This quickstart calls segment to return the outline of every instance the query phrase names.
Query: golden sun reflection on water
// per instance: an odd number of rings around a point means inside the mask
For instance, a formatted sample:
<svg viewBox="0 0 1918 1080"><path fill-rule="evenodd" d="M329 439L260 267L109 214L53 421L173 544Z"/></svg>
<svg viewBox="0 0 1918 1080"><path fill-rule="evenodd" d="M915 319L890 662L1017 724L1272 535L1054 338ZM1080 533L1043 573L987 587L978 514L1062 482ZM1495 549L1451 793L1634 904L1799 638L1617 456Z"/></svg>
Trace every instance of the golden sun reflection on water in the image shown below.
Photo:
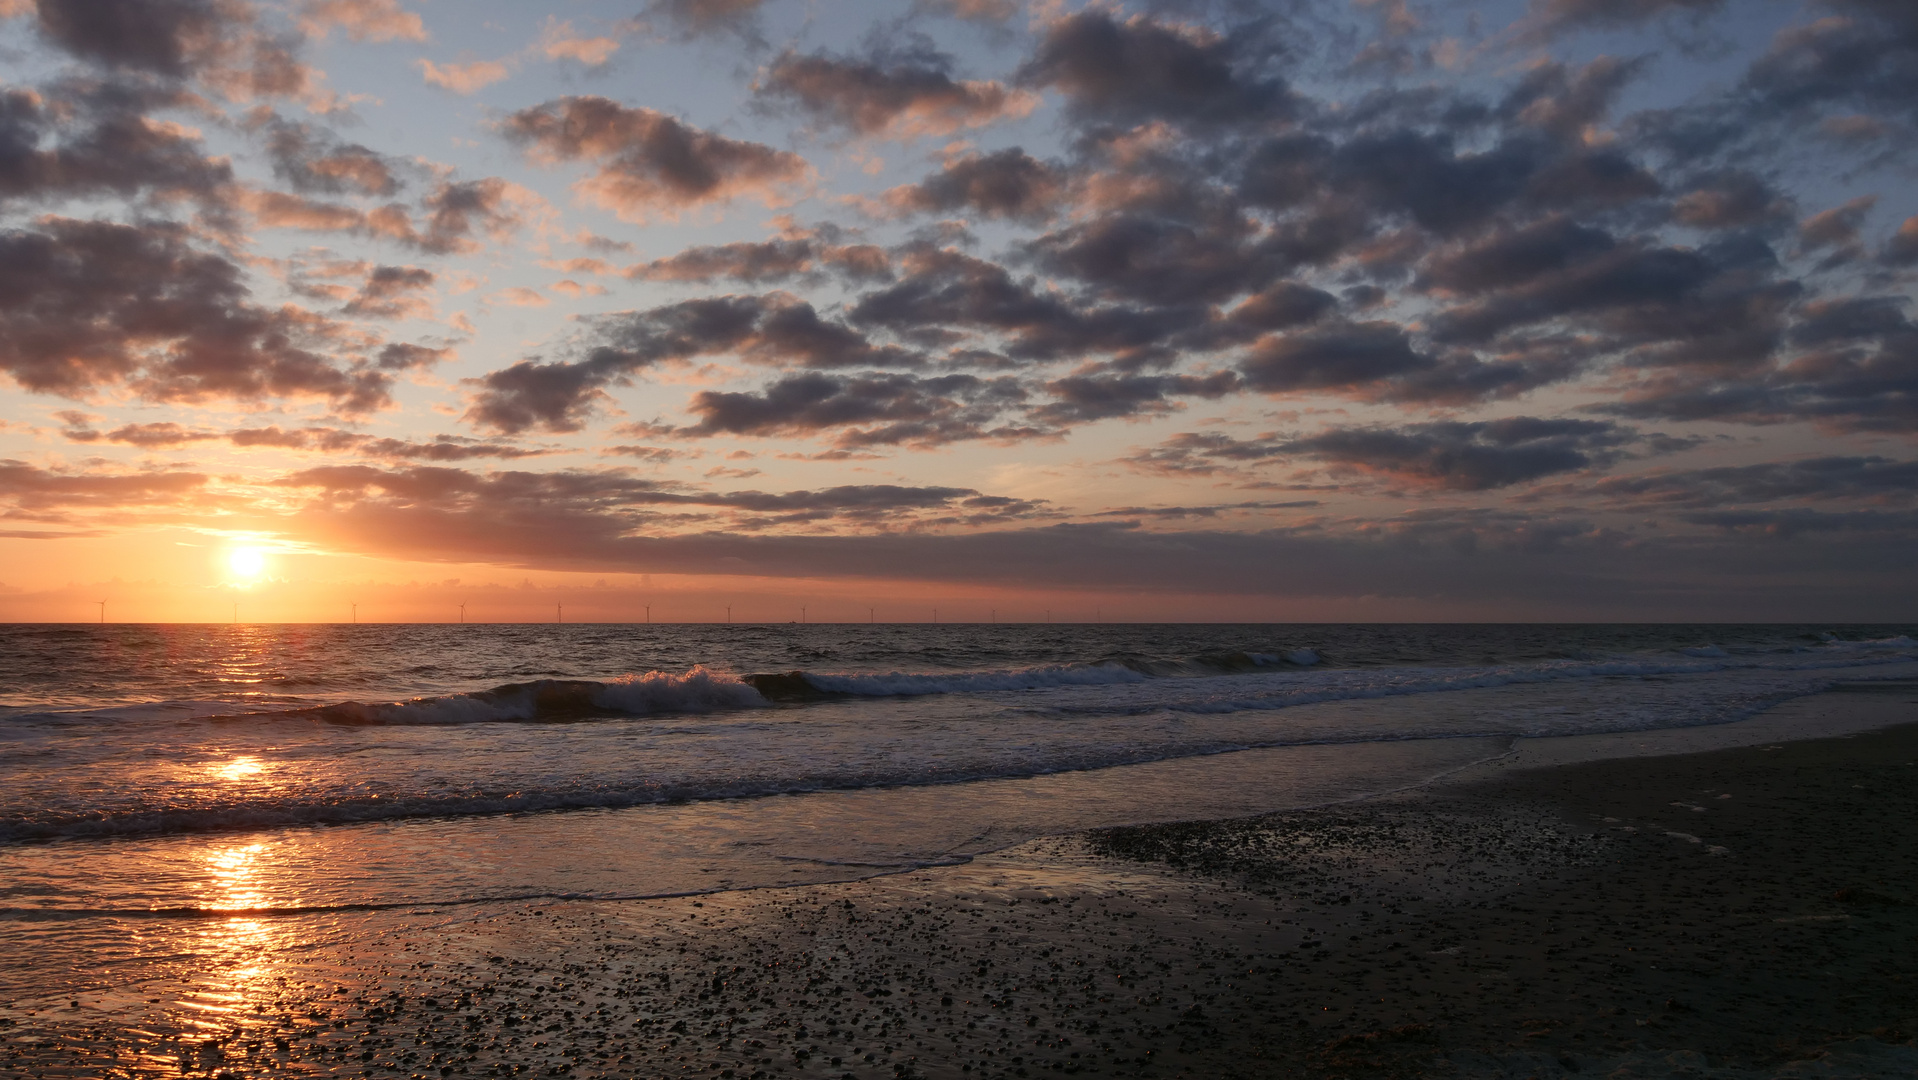
<svg viewBox="0 0 1918 1080"><path fill-rule="evenodd" d="M209 912L234 912L230 917L209 917L195 926L198 977L177 1003L187 1009L193 1025L206 1031L220 1030L235 1023L251 1024L256 1020L252 1006L271 993L270 983L284 963L283 954L291 942L286 920L256 913L265 908L289 906L287 899L272 896L266 884L273 868L273 845L258 842L209 846L201 857L206 888L197 906Z"/></svg>
<svg viewBox="0 0 1918 1080"><path fill-rule="evenodd" d="M225 780L253 779L266 771L266 765L256 757L248 756L240 756L216 767L214 771Z"/></svg>
<svg viewBox="0 0 1918 1080"><path fill-rule="evenodd" d="M206 860L211 894L203 906L210 910L231 911L255 910L269 905L267 894L261 889L262 855L268 845L257 843L249 845L214 848L207 853Z"/></svg>

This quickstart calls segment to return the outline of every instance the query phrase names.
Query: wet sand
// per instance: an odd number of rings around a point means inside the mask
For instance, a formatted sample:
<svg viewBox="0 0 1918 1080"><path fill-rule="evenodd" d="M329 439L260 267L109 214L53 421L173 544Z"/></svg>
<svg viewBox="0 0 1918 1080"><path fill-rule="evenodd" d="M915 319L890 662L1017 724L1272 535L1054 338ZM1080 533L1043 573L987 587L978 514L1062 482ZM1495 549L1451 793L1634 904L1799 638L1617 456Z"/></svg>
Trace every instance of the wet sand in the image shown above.
<svg viewBox="0 0 1918 1080"><path fill-rule="evenodd" d="M63 1000L0 1001L0 1076L73 1076L1033 1077L1055 1072L1098 1076L1911 1077L1918 1068L1918 723L1841 738L1553 765L1584 751L1543 742L1430 787L1359 803L1234 820L1134 827L1040 840L957 866L839 884L648 901L529 904L37 927L49 940L140 940L106 975ZM1814 698L1857 728L1918 719L1918 686ZM1681 732L1609 751L1655 754L1689 746Z"/></svg>

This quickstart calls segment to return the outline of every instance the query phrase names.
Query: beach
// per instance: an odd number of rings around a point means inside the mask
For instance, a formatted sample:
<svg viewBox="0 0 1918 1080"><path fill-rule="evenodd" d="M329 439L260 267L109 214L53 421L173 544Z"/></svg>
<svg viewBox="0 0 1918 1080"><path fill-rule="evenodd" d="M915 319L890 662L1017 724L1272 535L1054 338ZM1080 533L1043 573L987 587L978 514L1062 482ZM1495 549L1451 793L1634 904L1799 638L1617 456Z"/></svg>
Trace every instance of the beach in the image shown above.
<svg viewBox="0 0 1918 1080"><path fill-rule="evenodd" d="M550 901L305 914L73 922L75 944L126 937L109 982L78 970L73 990L0 1008L6 1074L24 1076L1032 1076L1046 1074L1197 1076L1911 1076L1918 1064L1918 860L1918 688L1906 682L1821 693L1725 728L1648 733L1605 748L1546 739L1415 789L1348 803L1246 818L1116 828L1038 839L964 863L846 882L635 901ZM1775 743L1772 735L1823 729L1850 735ZM1733 748L1682 753L1706 737Z"/></svg>

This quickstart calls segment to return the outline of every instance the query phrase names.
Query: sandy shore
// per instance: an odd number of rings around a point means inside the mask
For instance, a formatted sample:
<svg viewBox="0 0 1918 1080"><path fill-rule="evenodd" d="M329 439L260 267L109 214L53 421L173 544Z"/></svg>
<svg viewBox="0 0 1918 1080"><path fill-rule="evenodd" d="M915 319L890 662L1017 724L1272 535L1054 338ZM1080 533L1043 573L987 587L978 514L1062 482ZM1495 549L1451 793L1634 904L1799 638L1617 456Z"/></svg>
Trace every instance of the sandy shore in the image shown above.
<svg viewBox="0 0 1918 1080"><path fill-rule="evenodd" d="M1918 1067L1918 723L1844 737L1691 753L1696 732L1568 748L1551 739L1427 788L1355 804L1236 820L1122 828L1034 842L959 866L840 884L649 901L501 905L37 927L48 939L141 941L115 971L59 1000L0 1001L0 1075L116 1076L1025 1077L1057 1072L1101 1076L1914 1077ZM1918 719L1918 686L1814 698L1853 730Z"/></svg>

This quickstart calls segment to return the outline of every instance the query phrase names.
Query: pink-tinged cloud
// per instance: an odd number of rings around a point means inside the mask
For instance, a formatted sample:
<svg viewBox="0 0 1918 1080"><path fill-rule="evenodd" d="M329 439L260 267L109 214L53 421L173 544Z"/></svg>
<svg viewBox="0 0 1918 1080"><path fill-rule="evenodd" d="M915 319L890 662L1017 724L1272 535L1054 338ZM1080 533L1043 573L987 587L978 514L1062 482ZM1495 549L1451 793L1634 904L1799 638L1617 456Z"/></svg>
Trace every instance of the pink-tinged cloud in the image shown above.
<svg viewBox="0 0 1918 1080"><path fill-rule="evenodd" d="M420 16L403 9L397 0L309 0L299 8L301 27L312 37L324 39L336 26L355 42L427 41L427 33Z"/></svg>
<svg viewBox="0 0 1918 1080"><path fill-rule="evenodd" d="M1027 115L1039 104L1038 95L991 81L958 80L949 75L946 56L916 53L903 56L846 57L788 52L772 63L755 85L755 93L765 102L782 104L812 117L816 122L841 127L861 135L902 138L953 133Z"/></svg>
<svg viewBox="0 0 1918 1080"><path fill-rule="evenodd" d="M390 375L334 352L360 343L357 331L291 305L270 309L253 304L238 265L222 256L193 250L182 227L156 224L137 226L54 218L33 229L0 233L0 368L25 390L81 399L121 387L153 402L256 401L274 398L321 399L343 412L360 413L387 406Z"/></svg>
<svg viewBox="0 0 1918 1080"><path fill-rule="evenodd" d="M688 125L653 109L627 107L602 97L566 97L515 113L502 122L501 130L537 160L550 163L586 161L597 168L575 186L584 199L634 222L675 217L685 211L750 197L770 206L780 205L812 172L800 156L752 142L733 140Z"/></svg>
<svg viewBox="0 0 1918 1080"><path fill-rule="evenodd" d="M526 307L546 307L550 302L546 297L537 291L526 287L516 286L502 290L491 297L493 301L513 306Z"/></svg>
<svg viewBox="0 0 1918 1080"><path fill-rule="evenodd" d="M505 79L510 75L510 68L501 61L475 61L463 64L450 63L442 65L421 57L417 62L426 83L463 95L472 95L487 86Z"/></svg>
<svg viewBox="0 0 1918 1080"><path fill-rule="evenodd" d="M605 64L620 47L620 42L614 38L603 36L586 37L576 33L570 23L550 16L536 47L541 54L552 60L568 59L592 67Z"/></svg>

